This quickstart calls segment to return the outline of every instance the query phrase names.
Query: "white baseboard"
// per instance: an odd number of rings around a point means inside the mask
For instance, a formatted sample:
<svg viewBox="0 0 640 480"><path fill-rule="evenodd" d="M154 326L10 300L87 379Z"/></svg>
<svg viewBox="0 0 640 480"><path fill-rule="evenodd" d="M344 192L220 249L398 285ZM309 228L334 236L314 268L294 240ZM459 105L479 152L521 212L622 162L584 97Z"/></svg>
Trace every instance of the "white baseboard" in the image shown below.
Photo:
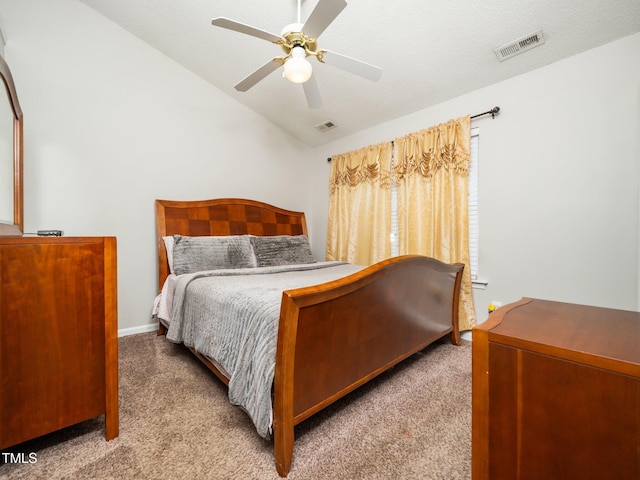
<svg viewBox="0 0 640 480"><path fill-rule="evenodd" d="M153 323L136 327L132 327L118 330L118 337L121 337L136 334L150 332L155 331L158 327L157 323ZM472 335L471 331L466 331L461 333L461 339L471 341L472 339Z"/></svg>
<svg viewBox="0 0 640 480"><path fill-rule="evenodd" d="M149 332L156 331L158 327L158 323L149 324L140 326L121 329L118 330L118 337L121 337L136 334Z"/></svg>

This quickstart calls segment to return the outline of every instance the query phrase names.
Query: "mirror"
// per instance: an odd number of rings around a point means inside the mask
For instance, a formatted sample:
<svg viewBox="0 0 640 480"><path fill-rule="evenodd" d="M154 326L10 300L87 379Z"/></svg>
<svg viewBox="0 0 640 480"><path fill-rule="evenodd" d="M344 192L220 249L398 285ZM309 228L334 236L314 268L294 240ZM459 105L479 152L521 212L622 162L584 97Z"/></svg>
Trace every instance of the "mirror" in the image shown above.
<svg viewBox="0 0 640 480"><path fill-rule="evenodd" d="M22 236L24 227L23 215L23 117L12 76L9 67L0 55L0 72L6 91L6 96L0 93L0 236Z"/></svg>

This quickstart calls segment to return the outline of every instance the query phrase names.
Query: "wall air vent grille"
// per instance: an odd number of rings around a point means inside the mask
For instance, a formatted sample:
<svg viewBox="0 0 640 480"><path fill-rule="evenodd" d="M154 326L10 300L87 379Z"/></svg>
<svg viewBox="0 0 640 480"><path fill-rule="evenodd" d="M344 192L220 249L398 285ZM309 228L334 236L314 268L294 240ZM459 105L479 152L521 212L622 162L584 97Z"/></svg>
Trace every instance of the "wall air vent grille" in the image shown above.
<svg viewBox="0 0 640 480"><path fill-rule="evenodd" d="M325 132L332 129L336 128L337 126L334 122L330 121L326 121L315 126L316 129L321 132Z"/></svg>
<svg viewBox="0 0 640 480"><path fill-rule="evenodd" d="M524 52L530 49L545 43L544 35L541 29L531 34L527 35L494 50L499 61L502 61Z"/></svg>

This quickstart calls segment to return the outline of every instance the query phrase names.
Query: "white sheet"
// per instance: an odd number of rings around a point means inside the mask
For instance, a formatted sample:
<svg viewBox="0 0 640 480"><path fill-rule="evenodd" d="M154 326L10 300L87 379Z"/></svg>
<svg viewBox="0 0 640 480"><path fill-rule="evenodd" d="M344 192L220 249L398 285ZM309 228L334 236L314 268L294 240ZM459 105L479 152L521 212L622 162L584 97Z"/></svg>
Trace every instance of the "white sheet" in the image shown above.
<svg viewBox="0 0 640 480"><path fill-rule="evenodd" d="M165 281L160 294L155 299L152 312L152 315L156 316L162 320L168 325L171 323L171 316L175 287L178 276L174 274L170 274Z"/></svg>

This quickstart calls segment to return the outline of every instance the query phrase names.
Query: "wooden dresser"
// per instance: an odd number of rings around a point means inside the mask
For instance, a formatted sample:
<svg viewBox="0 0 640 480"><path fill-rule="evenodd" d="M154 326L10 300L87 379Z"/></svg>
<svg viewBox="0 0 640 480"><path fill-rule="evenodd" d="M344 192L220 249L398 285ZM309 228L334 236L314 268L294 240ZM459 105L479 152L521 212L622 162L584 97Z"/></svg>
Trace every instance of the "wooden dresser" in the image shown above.
<svg viewBox="0 0 640 480"><path fill-rule="evenodd" d="M580 479L640 480L640 313L524 298L518 302L499 309L473 331L473 367L472 466L473 480Z"/></svg>
<svg viewBox="0 0 640 480"><path fill-rule="evenodd" d="M106 440L118 436L117 292L116 279L116 239L112 237L2 237L0 241L0 450L36 437L105 414Z"/></svg>

